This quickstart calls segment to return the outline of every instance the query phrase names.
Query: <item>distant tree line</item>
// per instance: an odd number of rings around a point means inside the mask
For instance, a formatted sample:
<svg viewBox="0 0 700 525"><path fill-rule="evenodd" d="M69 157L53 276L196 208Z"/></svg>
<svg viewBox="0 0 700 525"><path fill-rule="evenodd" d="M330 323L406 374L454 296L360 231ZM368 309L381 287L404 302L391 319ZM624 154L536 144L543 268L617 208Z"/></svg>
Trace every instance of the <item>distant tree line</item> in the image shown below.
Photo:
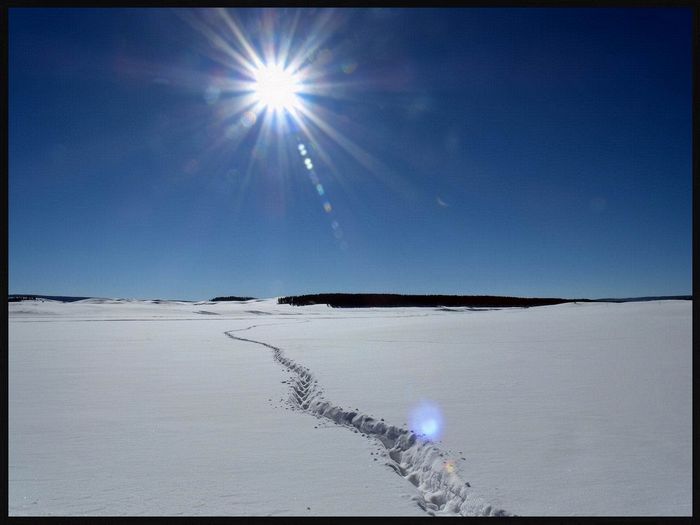
<svg viewBox="0 0 700 525"><path fill-rule="evenodd" d="M595 302L609 302L614 303L637 302L643 302L665 300L692 300L692 295L678 295L676 296L650 296L630 298L610 298L596 299Z"/></svg>
<svg viewBox="0 0 700 525"><path fill-rule="evenodd" d="M60 296L32 295L10 294L8 297L8 302L18 302L26 300L48 299L57 301L66 302L73 302L86 299L90 298L88 297Z"/></svg>
<svg viewBox="0 0 700 525"><path fill-rule="evenodd" d="M8 298L8 302L19 302L25 300L36 300L38 296L24 295L9 295Z"/></svg>
<svg viewBox="0 0 700 525"><path fill-rule="evenodd" d="M369 293L326 293L280 297L277 303L298 306L318 304L326 304L332 307L345 308L376 307L523 307L553 305L569 302L590 302L586 299L535 298L477 295L416 295Z"/></svg>
<svg viewBox="0 0 700 525"><path fill-rule="evenodd" d="M227 296L223 296L221 297L216 297L210 300L215 301L245 301L257 299L254 297L249 297Z"/></svg>

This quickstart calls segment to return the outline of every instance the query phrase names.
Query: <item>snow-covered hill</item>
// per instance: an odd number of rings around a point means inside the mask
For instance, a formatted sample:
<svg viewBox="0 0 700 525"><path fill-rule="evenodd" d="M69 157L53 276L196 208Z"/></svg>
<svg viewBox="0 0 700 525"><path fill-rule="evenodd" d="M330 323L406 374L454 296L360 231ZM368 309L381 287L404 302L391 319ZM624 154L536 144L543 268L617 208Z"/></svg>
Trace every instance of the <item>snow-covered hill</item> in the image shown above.
<svg viewBox="0 0 700 525"><path fill-rule="evenodd" d="M690 515L692 511L691 301L667 301L615 304L569 304L534 308L484 311L417 308L332 309L321 305L302 307L278 305L275 299L235 302L192 302L89 299L74 302L26 301L9 304L9 510L11 515L413 515L438 514L603 515Z"/></svg>

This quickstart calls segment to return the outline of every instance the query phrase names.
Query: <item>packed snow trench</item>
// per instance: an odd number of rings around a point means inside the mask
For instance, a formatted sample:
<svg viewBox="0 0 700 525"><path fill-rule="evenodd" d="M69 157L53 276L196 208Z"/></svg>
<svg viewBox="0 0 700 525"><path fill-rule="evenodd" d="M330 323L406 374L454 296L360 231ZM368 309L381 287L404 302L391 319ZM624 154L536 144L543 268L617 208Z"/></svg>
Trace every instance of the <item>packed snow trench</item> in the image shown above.
<svg viewBox="0 0 700 525"><path fill-rule="evenodd" d="M262 345L273 351L275 360L292 373L289 400L291 405L315 415L324 417L340 425L347 426L378 440L388 450L388 466L418 488L418 495L415 499L420 508L433 515L492 516L509 516L506 511L494 508L470 490L470 484L461 479L452 466L450 459L445 459L445 453L435 446L427 439L403 428L398 428L368 415L334 405L324 399L315 379L310 370L285 357L281 349L264 342L232 335L236 330L224 332L233 339ZM238 331L248 330L256 326L252 326Z"/></svg>
<svg viewBox="0 0 700 525"><path fill-rule="evenodd" d="M444 515L655 516L692 515L692 301L676 301L612 304L568 304L544 307L487 310L412 308L333 309L320 305L297 307L276 304L275 299L232 303L87 299L73 303L26 301L9 304L8 371L9 447L8 498L9 515L283 515Z"/></svg>

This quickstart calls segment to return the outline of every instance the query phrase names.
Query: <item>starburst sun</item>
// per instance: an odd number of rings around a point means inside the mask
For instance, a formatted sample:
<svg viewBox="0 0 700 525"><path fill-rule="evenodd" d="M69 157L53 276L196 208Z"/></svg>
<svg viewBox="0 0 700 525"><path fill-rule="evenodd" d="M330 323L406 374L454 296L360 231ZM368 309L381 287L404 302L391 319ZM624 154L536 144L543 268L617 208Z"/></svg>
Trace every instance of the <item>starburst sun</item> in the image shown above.
<svg viewBox="0 0 700 525"><path fill-rule="evenodd" d="M269 107L274 110L285 110L289 111L295 109L299 103L298 90L299 92L299 81L293 73L276 64L271 64L267 65L261 65L254 73L254 80L253 91L257 101L265 107Z"/></svg>

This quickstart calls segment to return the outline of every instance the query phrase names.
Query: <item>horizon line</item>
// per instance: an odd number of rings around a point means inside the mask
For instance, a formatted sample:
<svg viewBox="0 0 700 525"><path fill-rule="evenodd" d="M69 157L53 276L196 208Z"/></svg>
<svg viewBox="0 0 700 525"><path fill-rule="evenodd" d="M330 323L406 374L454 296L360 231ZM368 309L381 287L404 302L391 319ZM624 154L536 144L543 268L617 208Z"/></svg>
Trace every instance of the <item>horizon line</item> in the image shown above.
<svg viewBox="0 0 700 525"><path fill-rule="evenodd" d="M53 294L25 293L8 293L8 299L12 297L23 296L42 298L67 298L79 300L90 299L135 300L147 301L152 300L183 302L213 301L216 297L247 297L240 300L259 300L278 299L288 297L295 297L321 295L387 295L414 296L418 297L425 296L483 297L530 299L559 299L572 302L583 301L629 300L633 299L666 298L693 298L693 293L669 294L651 294L628 296L618 296L610 295L596 298L578 297L574 298L560 297L505 295L500 295L480 293L465 294L451 293L412 293L390 292L314 292L312 293L280 294L267 297L259 296L252 296L218 295L214 298L186 299L177 299L157 297L142 297L83 295Z"/></svg>

